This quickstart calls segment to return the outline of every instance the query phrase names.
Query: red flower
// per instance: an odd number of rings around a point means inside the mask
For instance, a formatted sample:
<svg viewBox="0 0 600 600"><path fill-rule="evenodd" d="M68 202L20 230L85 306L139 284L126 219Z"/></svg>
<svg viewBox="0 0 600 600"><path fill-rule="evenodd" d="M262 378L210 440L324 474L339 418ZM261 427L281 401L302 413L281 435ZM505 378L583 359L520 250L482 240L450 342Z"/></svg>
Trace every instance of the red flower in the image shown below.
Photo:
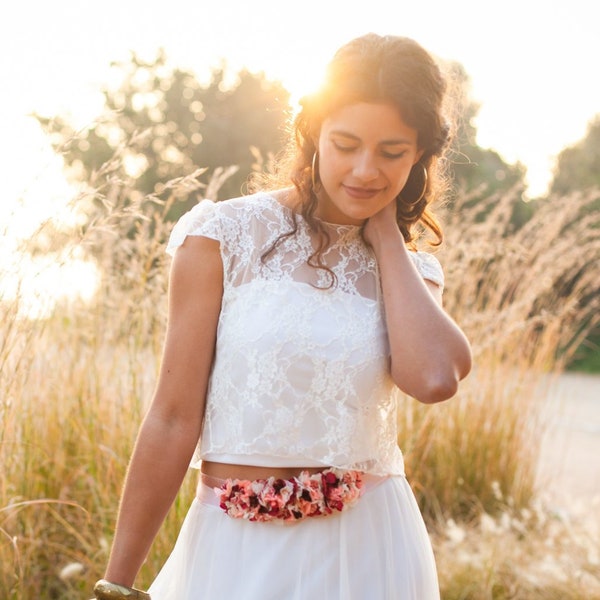
<svg viewBox="0 0 600 600"><path fill-rule="evenodd" d="M320 473L311 475L307 470L290 479L270 478L251 481L247 480L227 479L220 488L215 488L221 509L234 518L242 518L252 521L268 521L273 519L296 520L308 517L330 514L335 510L340 511L355 504L359 497L362 485L361 473L357 471L341 471L334 469L327 469Z"/></svg>

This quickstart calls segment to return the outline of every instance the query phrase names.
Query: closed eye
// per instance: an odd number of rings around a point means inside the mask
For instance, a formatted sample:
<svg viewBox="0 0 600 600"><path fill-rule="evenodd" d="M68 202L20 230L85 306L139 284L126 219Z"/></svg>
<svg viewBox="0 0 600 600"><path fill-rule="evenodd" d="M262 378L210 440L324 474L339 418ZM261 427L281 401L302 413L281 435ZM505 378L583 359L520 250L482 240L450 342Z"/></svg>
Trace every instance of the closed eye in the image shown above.
<svg viewBox="0 0 600 600"><path fill-rule="evenodd" d="M385 158L394 159L398 159L403 157L406 153L406 151L404 151L397 153L385 152L386 151L382 152L382 154Z"/></svg>
<svg viewBox="0 0 600 600"><path fill-rule="evenodd" d="M333 141L333 144L336 149L342 152L351 152L357 149L357 146L353 145L339 144L341 143Z"/></svg>
<svg viewBox="0 0 600 600"><path fill-rule="evenodd" d="M350 153L358 149L358 146L352 145L341 144L338 142L333 142L334 147L339 151L345 153ZM385 158L394 160L395 159L401 159L406 153L406 149L400 152L381 151L381 155Z"/></svg>

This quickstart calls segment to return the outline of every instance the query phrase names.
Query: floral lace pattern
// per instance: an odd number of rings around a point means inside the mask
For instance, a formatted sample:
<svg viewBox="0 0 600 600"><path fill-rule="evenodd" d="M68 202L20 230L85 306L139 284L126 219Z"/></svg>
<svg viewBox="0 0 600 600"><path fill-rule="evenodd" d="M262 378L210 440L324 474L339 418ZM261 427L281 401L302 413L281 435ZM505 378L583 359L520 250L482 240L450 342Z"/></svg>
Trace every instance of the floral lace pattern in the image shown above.
<svg viewBox="0 0 600 600"><path fill-rule="evenodd" d="M269 255L262 257L281 233L292 230L294 214L269 194L258 194L217 203L205 199L180 218L172 232L167 251L173 253L188 235L202 235L219 241L224 271L224 292L218 328L216 354L208 392L203 432L192 466L199 466L200 458L266 466L327 466L382 475L403 473L403 457L397 445L396 409L397 390L389 374L389 350L375 256L362 241L358 227L326 225L332 244L322 258L335 275L336 284L331 287L328 272L309 266L306 261L314 250L315 236L300 216L296 234L283 239ZM436 258L426 253L410 253L421 275L443 286L443 274Z"/></svg>

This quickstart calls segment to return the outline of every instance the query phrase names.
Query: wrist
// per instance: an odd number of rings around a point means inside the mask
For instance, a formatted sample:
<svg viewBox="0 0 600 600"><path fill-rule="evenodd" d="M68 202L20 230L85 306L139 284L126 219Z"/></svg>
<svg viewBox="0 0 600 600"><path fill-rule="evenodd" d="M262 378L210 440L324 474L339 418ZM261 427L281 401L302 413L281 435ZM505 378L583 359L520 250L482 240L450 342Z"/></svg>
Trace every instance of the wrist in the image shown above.
<svg viewBox="0 0 600 600"><path fill-rule="evenodd" d="M395 222L385 222L383 223L371 223L368 232L366 230L366 239L373 249L377 256L383 248L396 247L405 247L405 243L401 232L398 226Z"/></svg>
<svg viewBox="0 0 600 600"><path fill-rule="evenodd" d="M117 584L101 578L95 585L93 590L96 600L152 600L148 593L138 589Z"/></svg>

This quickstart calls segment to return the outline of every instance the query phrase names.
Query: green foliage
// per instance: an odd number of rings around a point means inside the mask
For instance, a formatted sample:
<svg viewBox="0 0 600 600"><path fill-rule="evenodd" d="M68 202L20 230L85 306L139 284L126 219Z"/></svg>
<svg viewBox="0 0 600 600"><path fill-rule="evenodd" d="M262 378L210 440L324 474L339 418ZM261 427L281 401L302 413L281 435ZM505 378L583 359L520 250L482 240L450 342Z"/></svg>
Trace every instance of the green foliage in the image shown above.
<svg viewBox="0 0 600 600"><path fill-rule="evenodd" d="M449 68L456 88L455 99L457 106L457 128L452 139L450 172L457 192L462 194L466 193L471 194L476 190L480 191L479 198L488 197L497 192L507 192L519 186L524 187L525 167L519 163L512 165L503 160L496 151L479 146L476 141L477 133L475 122L480 106L471 97L471 86L469 77L462 66L457 63L452 63Z"/></svg>
<svg viewBox="0 0 600 600"><path fill-rule="evenodd" d="M277 82L267 80L264 75L241 70L230 83L225 67L213 68L210 83L202 85L191 71L170 67L163 51L151 62L145 62L133 53L129 62L113 64L120 78L119 87L104 89L105 110L89 128L78 133L66 119L59 117L49 118L38 116L38 120L50 135L54 146L62 155L72 177L85 183L94 180L98 171L111 159L119 147L125 148L118 172L112 174L113 179L119 177L133 180L131 193L139 197L149 195L164 197L166 183L176 178L185 177L199 168L207 169L209 176L222 167L233 165L239 171L220 187L221 198L240 195L245 181L253 169L257 154L264 156L278 152L282 146L285 125L288 121L289 93ZM197 200L192 194L186 203L168 217L172 220Z"/></svg>
<svg viewBox="0 0 600 600"><path fill-rule="evenodd" d="M563 196L568 200L573 194L580 193L600 188L600 113L589 122L586 133L582 139L571 146L564 149L558 156L550 189L553 194ZM583 341L568 366L569 369L596 373L600 373L600 333L596 327ZM594 214L600 214L600 197L586 207L586 212L592 219ZM591 227L600 227L596 221Z"/></svg>
<svg viewBox="0 0 600 600"><path fill-rule="evenodd" d="M600 373L600 326L598 326L588 334L574 354L573 358L568 365L569 370L590 373Z"/></svg>
<svg viewBox="0 0 600 600"><path fill-rule="evenodd" d="M577 143L563 150L558 156L551 188L551 192L563 195L575 191L581 191L596 187L600 188L600 114L589 122L585 136ZM600 211L600 204L596 209Z"/></svg>

